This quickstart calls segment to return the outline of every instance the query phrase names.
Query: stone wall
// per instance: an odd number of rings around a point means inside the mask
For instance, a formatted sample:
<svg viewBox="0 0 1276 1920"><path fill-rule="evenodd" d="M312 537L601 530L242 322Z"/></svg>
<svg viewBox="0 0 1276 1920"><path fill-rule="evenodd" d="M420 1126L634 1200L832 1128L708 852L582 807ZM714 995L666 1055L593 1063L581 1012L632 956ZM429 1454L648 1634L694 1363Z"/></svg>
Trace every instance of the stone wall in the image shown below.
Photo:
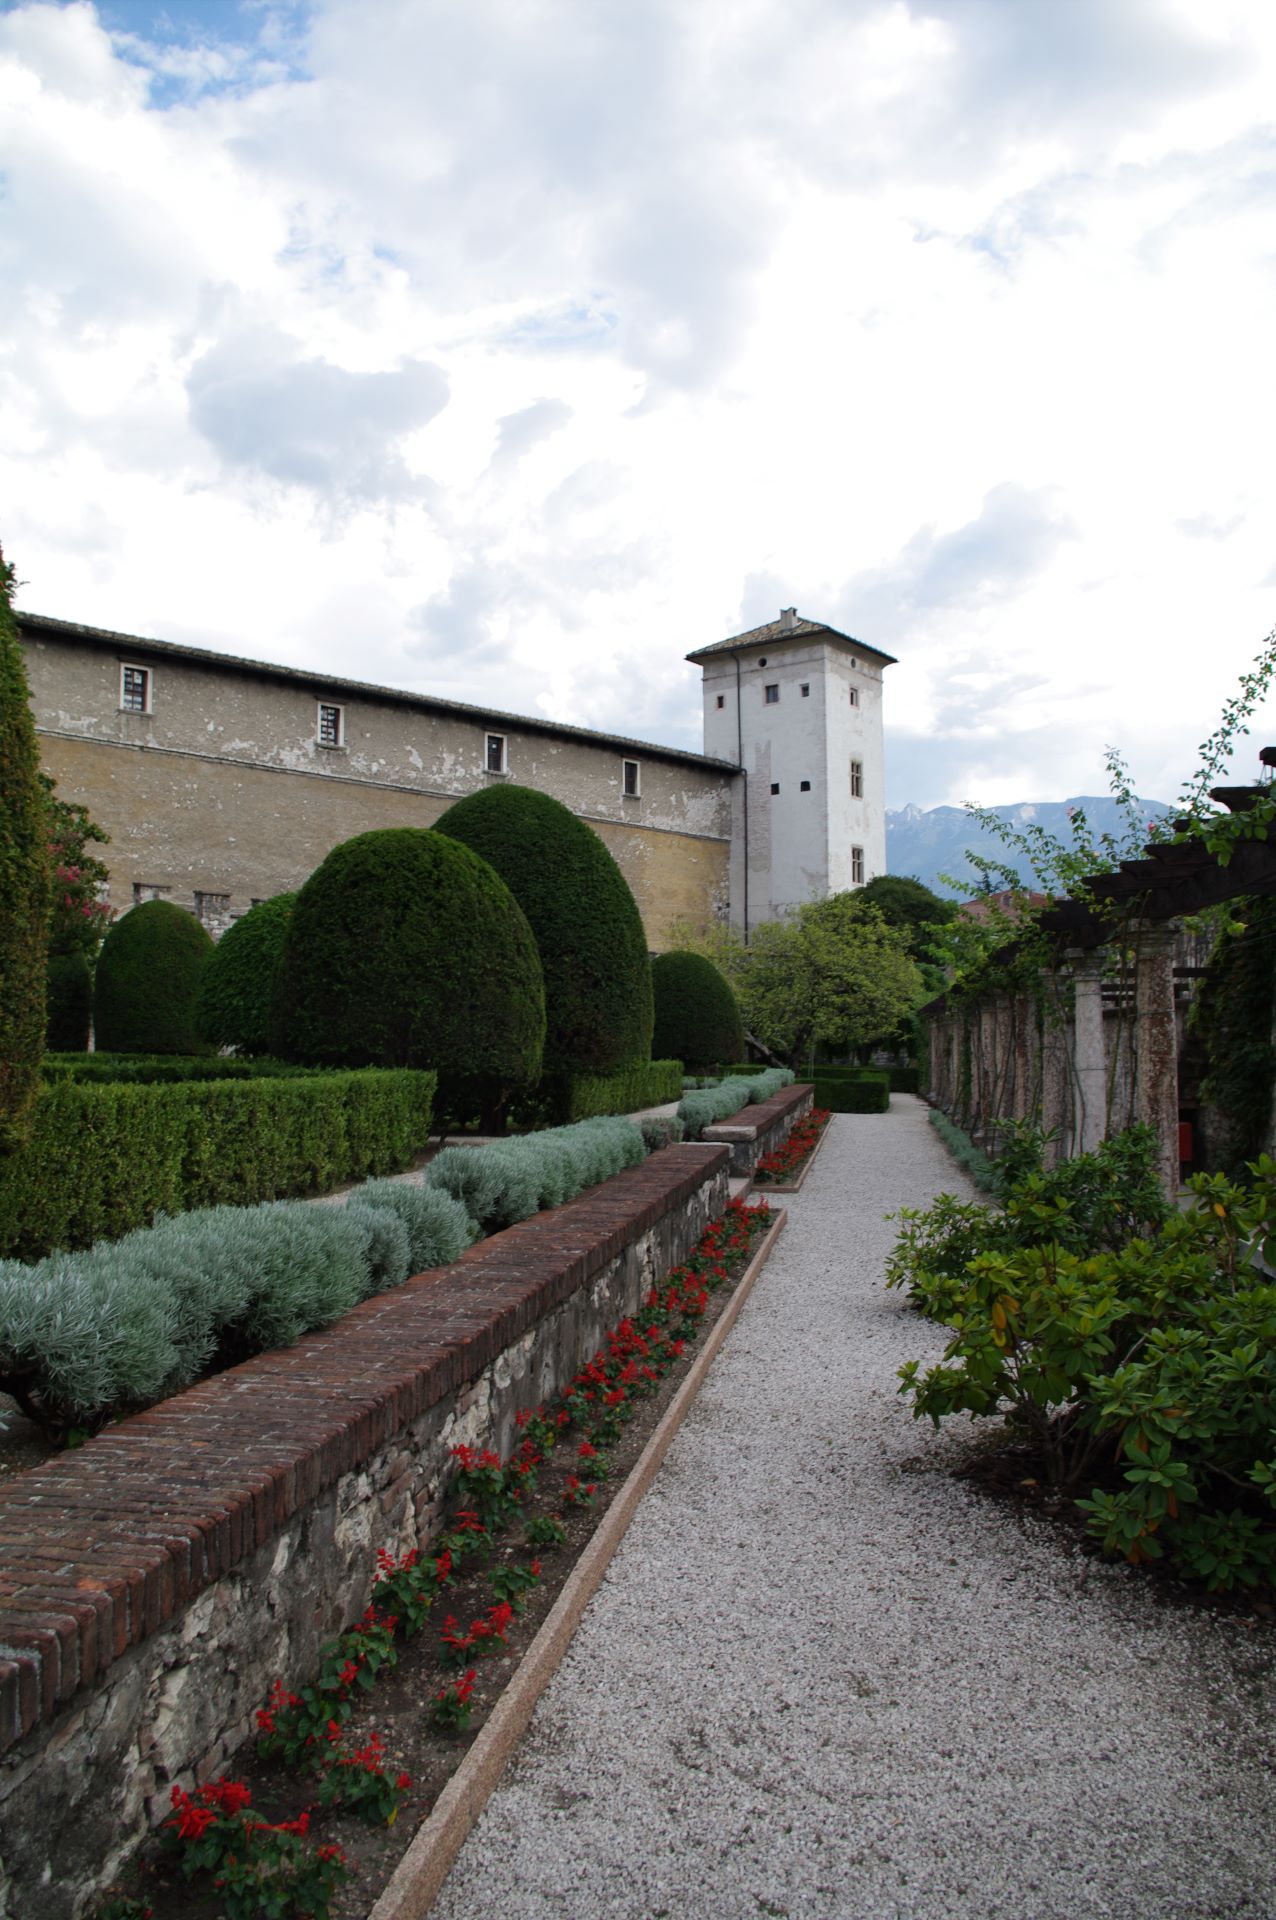
<svg viewBox="0 0 1276 1920"><path fill-rule="evenodd" d="M566 1205L483 1241L457 1262L365 1303L338 1325L200 1384L0 1489L0 1920L77 1920L168 1809L171 1789L213 1776L253 1731L253 1716L276 1675L294 1686L314 1673L320 1644L358 1619L366 1603L379 1547L402 1552L435 1530L453 1445L513 1446L516 1413L554 1395L666 1269L681 1262L728 1199L726 1148L685 1144L666 1149Z"/></svg>
<svg viewBox="0 0 1276 1920"><path fill-rule="evenodd" d="M812 1108L814 1088L808 1084L797 1084L781 1089L767 1101L748 1106L723 1121L712 1123L702 1130L703 1142L726 1146L730 1154L730 1170L733 1178L751 1178L762 1158L783 1144L794 1124Z"/></svg>

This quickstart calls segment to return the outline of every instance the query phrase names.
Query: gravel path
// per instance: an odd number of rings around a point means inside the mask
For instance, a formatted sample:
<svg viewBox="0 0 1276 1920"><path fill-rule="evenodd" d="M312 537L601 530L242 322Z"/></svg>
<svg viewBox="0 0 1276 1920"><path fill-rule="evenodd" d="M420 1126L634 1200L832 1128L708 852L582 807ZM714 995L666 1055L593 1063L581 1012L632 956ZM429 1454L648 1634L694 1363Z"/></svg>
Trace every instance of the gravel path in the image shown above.
<svg viewBox="0 0 1276 1920"><path fill-rule="evenodd" d="M802 1193L790 1197L790 1222L503 1780L434 1907L435 1920L747 1919L762 1915L844 1920L1272 1920L1276 1915L1276 1693L1271 1630L1162 1604L1136 1577L1079 1556L1051 1530L1000 1508L945 1471L970 1435L916 1424L895 1392L895 1370L907 1356L937 1354L943 1340L882 1287L881 1266L895 1233L882 1214L962 1184L914 1100L896 1095L888 1117L838 1116Z"/></svg>

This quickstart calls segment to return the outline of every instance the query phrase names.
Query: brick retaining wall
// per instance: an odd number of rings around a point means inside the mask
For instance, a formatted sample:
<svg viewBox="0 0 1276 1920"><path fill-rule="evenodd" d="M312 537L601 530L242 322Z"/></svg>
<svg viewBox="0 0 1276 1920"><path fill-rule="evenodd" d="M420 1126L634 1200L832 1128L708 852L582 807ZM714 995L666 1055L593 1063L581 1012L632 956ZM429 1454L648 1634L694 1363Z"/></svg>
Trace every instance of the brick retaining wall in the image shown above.
<svg viewBox="0 0 1276 1920"><path fill-rule="evenodd" d="M732 1178L751 1178L762 1157L784 1143L794 1124L812 1107L814 1089L811 1084L798 1083L781 1089L769 1099L743 1108L723 1121L712 1123L702 1129L702 1141L727 1146L730 1153Z"/></svg>
<svg viewBox="0 0 1276 1920"><path fill-rule="evenodd" d="M427 1538L438 1518L451 1447L462 1443L512 1449L515 1412L553 1396L666 1269L680 1263L727 1201L728 1155L720 1144L672 1146L567 1204L483 1241L455 1263L366 1302L337 1325L235 1368L113 1427L88 1444L0 1487L0 1920L75 1920L169 1809L170 1787L211 1777L253 1730L253 1715L277 1674L294 1686L312 1675L321 1643L356 1620L365 1607L379 1547L399 1552Z"/></svg>

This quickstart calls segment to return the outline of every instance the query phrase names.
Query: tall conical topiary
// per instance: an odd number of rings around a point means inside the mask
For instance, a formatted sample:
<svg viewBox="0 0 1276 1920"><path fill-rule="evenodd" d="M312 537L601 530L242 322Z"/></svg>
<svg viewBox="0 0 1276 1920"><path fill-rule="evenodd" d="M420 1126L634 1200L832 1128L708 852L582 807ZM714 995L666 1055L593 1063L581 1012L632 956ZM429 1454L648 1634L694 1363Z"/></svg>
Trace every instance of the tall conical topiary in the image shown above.
<svg viewBox="0 0 1276 1920"><path fill-rule="evenodd" d="M39 757L26 674L11 606L15 575L0 553L0 1153L9 1152L24 1141L40 1086L40 1062L44 1051L46 1015L46 944L51 895L46 819L39 779Z"/></svg>
<svg viewBox="0 0 1276 1920"><path fill-rule="evenodd" d="M217 1048L234 1048L239 1055L254 1056L269 1053L271 1013L277 972L296 896L288 892L258 903L229 927L216 945L201 978L197 1021L203 1038Z"/></svg>
<svg viewBox="0 0 1276 1920"><path fill-rule="evenodd" d="M480 1110L490 1119L500 1115L510 1094L534 1083L540 1071L545 1028L544 990L535 943L520 909L499 876L470 849L427 829L373 830L333 849L297 894L279 969L272 1032L273 1050L307 1064L342 1066L384 1065L432 1068L439 1073L438 1110L455 1118Z"/></svg>
<svg viewBox="0 0 1276 1920"><path fill-rule="evenodd" d="M653 1048L657 1058L681 1059L685 1067L697 1071L705 1067L739 1061L744 1057L745 1039L741 1015L729 982L708 959L692 952L677 950L658 956L652 963L655 1016Z"/></svg>
<svg viewBox="0 0 1276 1920"><path fill-rule="evenodd" d="M95 976L94 1021L96 1045L103 1051L186 1055L209 1051L199 1033L196 1016L201 977L214 949L208 931L189 913L170 902L153 900L134 907L111 926L101 949Z"/></svg>
<svg viewBox="0 0 1276 1920"><path fill-rule="evenodd" d="M603 1074L650 1059L653 1012L649 957L641 917L625 879L599 836L559 801L527 788L501 783L457 801L436 823L435 831L468 845L499 873L525 913L536 940L545 977L547 1027L545 1059L546 1075Z"/></svg>

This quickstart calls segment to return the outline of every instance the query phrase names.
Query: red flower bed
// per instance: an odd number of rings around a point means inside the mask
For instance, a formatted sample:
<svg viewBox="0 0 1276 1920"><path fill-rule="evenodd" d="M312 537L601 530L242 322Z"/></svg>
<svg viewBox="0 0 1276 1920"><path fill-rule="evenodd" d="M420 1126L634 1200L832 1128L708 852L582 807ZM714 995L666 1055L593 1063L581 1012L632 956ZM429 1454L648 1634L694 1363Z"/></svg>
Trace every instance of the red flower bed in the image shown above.
<svg viewBox="0 0 1276 1920"><path fill-rule="evenodd" d="M761 1158L754 1175L755 1184L762 1185L791 1181L814 1151L831 1116L830 1110L813 1108L795 1123L782 1146Z"/></svg>

